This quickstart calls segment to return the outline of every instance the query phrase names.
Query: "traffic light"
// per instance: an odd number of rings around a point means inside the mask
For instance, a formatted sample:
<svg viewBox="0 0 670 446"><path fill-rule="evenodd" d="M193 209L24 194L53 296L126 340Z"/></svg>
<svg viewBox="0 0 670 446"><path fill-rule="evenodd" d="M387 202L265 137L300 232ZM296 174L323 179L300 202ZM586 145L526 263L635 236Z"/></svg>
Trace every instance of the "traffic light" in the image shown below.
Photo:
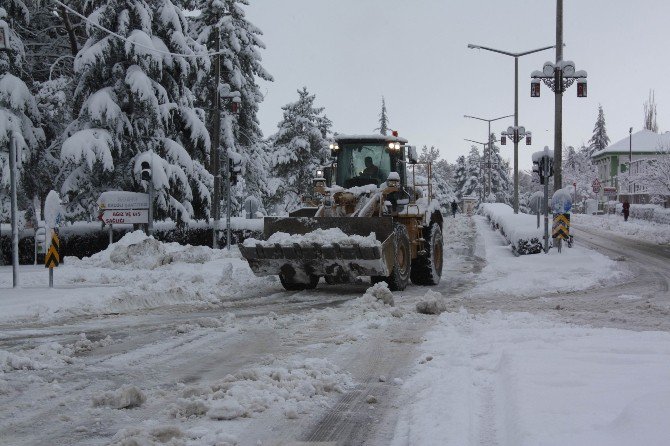
<svg viewBox="0 0 670 446"><path fill-rule="evenodd" d="M241 161L236 162L231 158L229 158L229 168L230 182L232 185L236 185L238 180L238 176L241 172Z"/></svg>
<svg viewBox="0 0 670 446"><path fill-rule="evenodd" d="M531 80L531 97L540 97L540 80L538 79L535 79Z"/></svg>
<svg viewBox="0 0 670 446"><path fill-rule="evenodd" d="M148 161L142 161L141 164L141 180L146 181L150 181L152 176L151 167Z"/></svg>
<svg viewBox="0 0 670 446"><path fill-rule="evenodd" d="M500 144L502 145L506 145L506 136L501 136L500 140Z"/></svg>
<svg viewBox="0 0 670 446"><path fill-rule="evenodd" d="M586 79L579 79L577 82L577 97L581 98L583 97L587 97L587 83Z"/></svg>
<svg viewBox="0 0 670 446"><path fill-rule="evenodd" d="M539 159L541 160L533 160L533 166L532 171L533 173L537 173L539 176L540 184L543 185L545 180L543 173L543 164L544 158Z"/></svg>
<svg viewBox="0 0 670 446"><path fill-rule="evenodd" d="M531 145L532 143L532 137L529 131L526 135L526 145Z"/></svg>

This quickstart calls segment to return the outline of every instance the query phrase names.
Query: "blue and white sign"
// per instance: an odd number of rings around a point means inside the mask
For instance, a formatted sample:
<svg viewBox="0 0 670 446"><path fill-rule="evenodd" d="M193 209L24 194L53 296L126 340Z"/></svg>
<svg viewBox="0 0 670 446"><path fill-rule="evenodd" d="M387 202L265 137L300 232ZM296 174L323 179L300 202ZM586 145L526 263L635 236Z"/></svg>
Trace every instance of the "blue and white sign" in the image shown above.
<svg viewBox="0 0 670 446"><path fill-rule="evenodd" d="M566 214L570 212L572 205L572 198L571 193L564 189L560 189L553 194L551 203L552 209L553 214Z"/></svg>

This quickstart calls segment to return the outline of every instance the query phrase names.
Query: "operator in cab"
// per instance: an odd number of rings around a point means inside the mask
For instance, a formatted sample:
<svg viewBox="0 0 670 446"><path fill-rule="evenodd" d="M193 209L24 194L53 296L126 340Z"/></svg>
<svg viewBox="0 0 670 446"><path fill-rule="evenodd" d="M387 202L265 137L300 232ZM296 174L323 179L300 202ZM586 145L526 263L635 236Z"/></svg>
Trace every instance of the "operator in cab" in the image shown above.
<svg viewBox="0 0 670 446"><path fill-rule="evenodd" d="M376 166L373 162L371 157L367 156L364 160L366 166L362 173L362 177L363 176L374 178L377 178L379 173L379 167Z"/></svg>

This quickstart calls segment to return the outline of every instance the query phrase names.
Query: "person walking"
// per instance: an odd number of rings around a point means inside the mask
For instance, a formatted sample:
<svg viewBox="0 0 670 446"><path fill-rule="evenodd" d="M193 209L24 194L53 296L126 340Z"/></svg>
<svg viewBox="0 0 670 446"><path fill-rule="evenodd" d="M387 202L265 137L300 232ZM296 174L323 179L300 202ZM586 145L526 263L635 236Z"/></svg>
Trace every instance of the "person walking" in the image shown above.
<svg viewBox="0 0 670 446"><path fill-rule="evenodd" d="M452 217L453 215L454 219L457 212L458 208L458 205L455 199L454 199L451 204Z"/></svg>
<svg viewBox="0 0 670 446"><path fill-rule="evenodd" d="M627 221L629 216L630 208L630 204L627 199L625 199L622 206L623 210L623 212L624 220Z"/></svg>

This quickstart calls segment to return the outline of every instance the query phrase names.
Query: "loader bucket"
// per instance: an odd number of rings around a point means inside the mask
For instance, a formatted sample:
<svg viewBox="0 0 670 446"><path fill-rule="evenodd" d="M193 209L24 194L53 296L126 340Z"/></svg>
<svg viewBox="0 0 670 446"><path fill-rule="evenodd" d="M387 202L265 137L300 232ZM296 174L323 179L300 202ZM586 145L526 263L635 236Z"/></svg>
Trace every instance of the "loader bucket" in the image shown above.
<svg viewBox="0 0 670 446"><path fill-rule="evenodd" d="M348 217L266 217L264 221L264 236L265 240L275 233L281 232L298 236L307 234L318 229L338 228L348 235L356 235L366 237L373 233L379 243L374 245L345 241L338 243L306 243L302 241L294 243L289 240L280 243L258 242L252 245L246 243L240 246L240 251L256 275L260 276L284 274L289 279L299 282L308 282L310 276L329 276L339 283L352 280L359 276L388 276L392 270L394 257L393 221L391 217L368 217L364 218Z"/></svg>

